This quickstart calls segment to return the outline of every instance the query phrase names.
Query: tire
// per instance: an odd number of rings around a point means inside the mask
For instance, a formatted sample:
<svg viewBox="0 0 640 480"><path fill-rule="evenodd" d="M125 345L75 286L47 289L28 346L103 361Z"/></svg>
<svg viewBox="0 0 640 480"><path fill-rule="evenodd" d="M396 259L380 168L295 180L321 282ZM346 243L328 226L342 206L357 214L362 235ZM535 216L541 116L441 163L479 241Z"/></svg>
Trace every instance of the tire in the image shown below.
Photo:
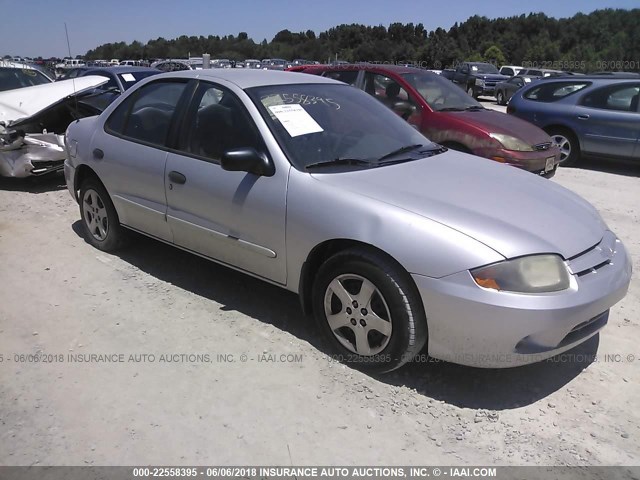
<svg viewBox="0 0 640 480"><path fill-rule="evenodd" d="M469 86L467 89L467 94L472 97L472 98L477 99L477 95L475 94L475 90L473 86Z"/></svg>
<svg viewBox="0 0 640 480"><path fill-rule="evenodd" d="M500 91L498 91L496 95L497 103L499 105L505 105L506 103L504 100L504 94Z"/></svg>
<svg viewBox="0 0 640 480"><path fill-rule="evenodd" d="M365 248L353 248L336 254L328 259L319 269L314 283L312 304L316 321L329 343L336 359L352 367L372 373L382 373L394 370L413 359L427 341L427 323L421 298L409 275L397 264L382 254Z"/></svg>
<svg viewBox="0 0 640 480"><path fill-rule="evenodd" d="M126 233L119 223L119 218L111 200L104 186L95 178L87 178L80 187L79 202L81 218L86 241L96 248L107 252L114 251L123 246Z"/></svg>
<svg viewBox="0 0 640 480"><path fill-rule="evenodd" d="M576 136L569 130L562 128L552 128L547 130L547 132L552 139L553 142L560 147L561 153L560 166L575 166L579 163L580 157L580 147Z"/></svg>

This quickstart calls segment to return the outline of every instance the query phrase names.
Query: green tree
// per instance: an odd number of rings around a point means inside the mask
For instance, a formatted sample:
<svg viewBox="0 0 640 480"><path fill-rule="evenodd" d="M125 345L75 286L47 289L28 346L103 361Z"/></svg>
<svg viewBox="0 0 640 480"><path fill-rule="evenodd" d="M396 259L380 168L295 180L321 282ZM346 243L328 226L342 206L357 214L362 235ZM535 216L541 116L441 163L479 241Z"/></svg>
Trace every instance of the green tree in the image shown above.
<svg viewBox="0 0 640 480"><path fill-rule="evenodd" d="M504 55L501 49L495 45L493 45L486 49L483 56L485 61L493 63L497 65L503 65L507 63Z"/></svg>

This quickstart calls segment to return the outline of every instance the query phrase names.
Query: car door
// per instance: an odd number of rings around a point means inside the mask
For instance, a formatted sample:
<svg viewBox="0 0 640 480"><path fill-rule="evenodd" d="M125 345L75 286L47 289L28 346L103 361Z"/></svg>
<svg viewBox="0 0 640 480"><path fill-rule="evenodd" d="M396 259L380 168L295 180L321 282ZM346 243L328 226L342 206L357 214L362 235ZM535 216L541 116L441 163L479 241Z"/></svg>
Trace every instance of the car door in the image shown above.
<svg viewBox="0 0 640 480"><path fill-rule="evenodd" d="M175 149L168 155L166 173L167 219L177 245L240 269L281 284L286 284L285 222L288 169L280 168L270 177L245 172L224 170L219 163L224 151L239 148L253 148L262 155L270 156L256 125L239 97L224 86L208 82L201 82L196 90L191 103L186 112Z"/></svg>
<svg viewBox="0 0 640 480"><path fill-rule="evenodd" d="M638 110L638 100L640 92L640 82L616 82L616 84L598 88L584 95L581 99L575 111L577 117L578 127L582 137L582 151L592 154L625 158L632 158L637 149L637 145L640 135L640 114Z"/></svg>
<svg viewBox="0 0 640 480"><path fill-rule="evenodd" d="M122 224L167 241L171 241L171 231L166 221L165 168L167 153L166 141L179 102L185 90L186 81L177 80L153 81L134 92L118 105L105 122L104 129L98 129L93 138L91 149L97 172L110 194Z"/></svg>

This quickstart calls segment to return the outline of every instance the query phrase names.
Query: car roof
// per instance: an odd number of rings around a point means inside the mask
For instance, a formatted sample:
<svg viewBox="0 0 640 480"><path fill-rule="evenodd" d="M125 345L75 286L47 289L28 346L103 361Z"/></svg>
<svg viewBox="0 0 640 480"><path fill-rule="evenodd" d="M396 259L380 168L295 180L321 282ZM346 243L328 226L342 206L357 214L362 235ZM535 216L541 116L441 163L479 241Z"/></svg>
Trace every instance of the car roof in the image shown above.
<svg viewBox="0 0 640 480"><path fill-rule="evenodd" d="M299 73L273 70L237 69L203 69L201 70L191 70L172 72L168 72L153 78L157 79L161 76L165 78L175 77L180 78L199 78L213 80L224 80L233 83L243 89L259 86L279 85L288 84L316 84L320 83L337 84L343 83L328 78L309 75L300 75Z"/></svg>

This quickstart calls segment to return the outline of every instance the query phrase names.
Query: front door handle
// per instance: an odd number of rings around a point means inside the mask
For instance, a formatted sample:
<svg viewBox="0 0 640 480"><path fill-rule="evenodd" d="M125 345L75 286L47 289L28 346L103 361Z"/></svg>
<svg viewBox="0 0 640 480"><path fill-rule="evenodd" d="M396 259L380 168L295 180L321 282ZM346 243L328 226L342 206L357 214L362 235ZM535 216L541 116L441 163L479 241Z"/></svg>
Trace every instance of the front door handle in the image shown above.
<svg viewBox="0 0 640 480"><path fill-rule="evenodd" d="M93 155L96 159L100 160L104 158L104 152L100 149L99 148L95 148L93 151Z"/></svg>
<svg viewBox="0 0 640 480"><path fill-rule="evenodd" d="M585 120L590 118L591 117L587 114L580 114L582 115L578 115L578 119Z"/></svg>
<svg viewBox="0 0 640 480"><path fill-rule="evenodd" d="M176 171L171 171L168 175L169 179L173 182L177 184L184 184L186 181L186 177L182 174Z"/></svg>

